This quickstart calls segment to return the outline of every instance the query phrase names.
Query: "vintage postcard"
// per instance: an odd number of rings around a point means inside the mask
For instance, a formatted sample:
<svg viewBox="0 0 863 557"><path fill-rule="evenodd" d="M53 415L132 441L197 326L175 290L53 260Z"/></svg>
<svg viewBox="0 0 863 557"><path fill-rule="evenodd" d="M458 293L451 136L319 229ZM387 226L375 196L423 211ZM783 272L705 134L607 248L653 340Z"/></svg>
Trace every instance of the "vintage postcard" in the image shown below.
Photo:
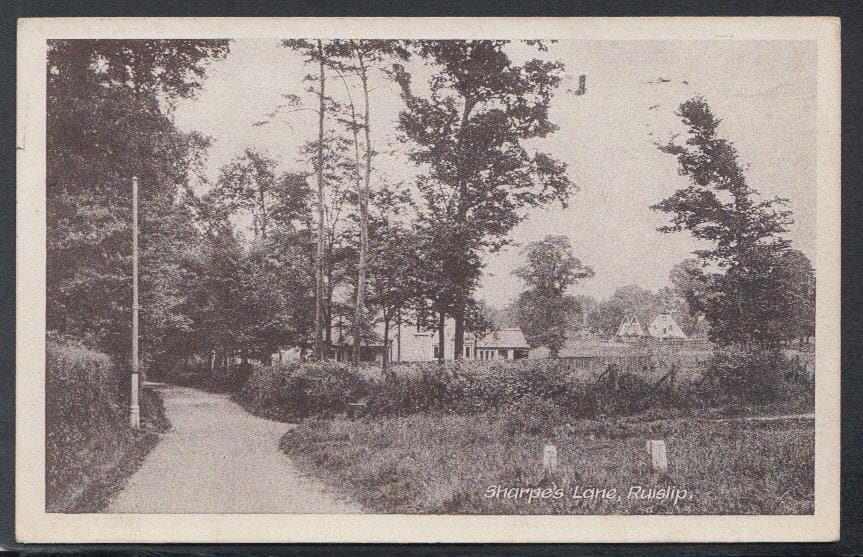
<svg viewBox="0 0 863 557"><path fill-rule="evenodd" d="M20 19L18 29L17 535L20 542L629 542L830 541L839 533L840 24L832 18L357 18L271 19Z"/></svg>

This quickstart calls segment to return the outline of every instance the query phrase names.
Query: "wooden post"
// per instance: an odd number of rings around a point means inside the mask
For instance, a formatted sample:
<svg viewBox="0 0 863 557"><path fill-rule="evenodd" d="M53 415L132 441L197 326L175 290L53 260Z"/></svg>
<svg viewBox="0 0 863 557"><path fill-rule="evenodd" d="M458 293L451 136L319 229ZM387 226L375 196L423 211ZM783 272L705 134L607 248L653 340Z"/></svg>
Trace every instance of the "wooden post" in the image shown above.
<svg viewBox="0 0 863 557"><path fill-rule="evenodd" d="M139 387L138 323L139 317L138 274L138 177L132 177L132 272L133 278L132 321L132 362L131 385L130 418L130 427L137 430L140 426Z"/></svg>
<svg viewBox="0 0 863 557"><path fill-rule="evenodd" d="M552 444L546 444L544 447L542 460L543 472L547 475L556 471L558 467L558 455L556 447Z"/></svg>
<svg viewBox="0 0 863 557"><path fill-rule="evenodd" d="M667 472L667 455L665 443L661 440L648 440L646 447L647 451L651 456L651 469L656 472Z"/></svg>

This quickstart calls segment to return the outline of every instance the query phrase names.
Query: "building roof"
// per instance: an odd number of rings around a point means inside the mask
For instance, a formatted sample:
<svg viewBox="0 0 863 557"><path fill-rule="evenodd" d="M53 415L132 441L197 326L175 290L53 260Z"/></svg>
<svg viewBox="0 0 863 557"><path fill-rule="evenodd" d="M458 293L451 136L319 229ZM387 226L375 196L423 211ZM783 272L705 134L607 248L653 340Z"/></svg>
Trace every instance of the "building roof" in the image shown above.
<svg viewBox="0 0 863 557"><path fill-rule="evenodd" d="M670 312L665 312L658 315L650 325L649 330L652 336L659 338L672 338L685 339L687 336L674 319Z"/></svg>
<svg viewBox="0 0 863 557"><path fill-rule="evenodd" d="M632 315L633 316L624 316L623 320L620 325L616 334L616 336L646 336L636 316Z"/></svg>
<svg viewBox="0 0 863 557"><path fill-rule="evenodd" d="M477 348L505 348L528 349L529 346L520 328L505 328L490 333L482 337L476 344Z"/></svg>
<svg viewBox="0 0 863 557"><path fill-rule="evenodd" d="M496 348L529 349L529 346L520 328L506 328L491 332L482 337L475 345L479 348ZM375 338L363 339L362 346L383 347L383 327L382 323L377 323L374 328ZM333 345L352 345L352 336L349 328L345 327L340 336L334 327L333 336ZM437 330L422 331L418 332L413 327L406 327L402 329L402 336L409 335L437 338ZM450 326L446 331L447 342L452 342L454 338L453 326ZM398 331L391 326L389 337L390 342L394 342ZM465 342L473 341L474 335L465 332Z"/></svg>

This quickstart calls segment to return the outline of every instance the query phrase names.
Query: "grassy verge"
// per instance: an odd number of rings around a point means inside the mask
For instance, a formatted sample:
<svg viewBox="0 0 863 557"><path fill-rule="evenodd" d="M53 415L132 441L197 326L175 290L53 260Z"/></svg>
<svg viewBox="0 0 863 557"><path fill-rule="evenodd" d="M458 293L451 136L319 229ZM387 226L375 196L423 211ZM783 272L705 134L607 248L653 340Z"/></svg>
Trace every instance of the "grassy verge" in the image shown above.
<svg viewBox="0 0 863 557"><path fill-rule="evenodd" d="M141 393L142 428L137 431L130 430L127 421L121 417L102 423L96 428L77 428L71 424L62 436L50 440L46 448L48 455L46 470L46 512L87 513L104 511L111 498L121 490L126 481L140 466L146 456L158 442L160 432L168 431L170 425L165 415L161 397L155 391L145 388Z"/></svg>
<svg viewBox="0 0 863 557"><path fill-rule="evenodd" d="M808 514L813 512L814 490L814 424L810 421L749 422L745 421L722 422L690 418L645 421L636 417L603 421L581 420L555 428L548 440L558 448L560 465L553 477L542 477L541 456L546 439L537 434L514 432L506 415L488 413L470 416L446 416L423 414L410 416L306 421L283 437L281 448L309 473L348 493L375 513L522 514ZM668 448L669 472L661 476L650 471L645 446L647 439L664 439ZM589 499L572 497L577 485L583 496L585 488L614 489L619 497ZM639 495L647 495L650 488L674 487L651 498L629 498L631 487L643 487Z"/></svg>

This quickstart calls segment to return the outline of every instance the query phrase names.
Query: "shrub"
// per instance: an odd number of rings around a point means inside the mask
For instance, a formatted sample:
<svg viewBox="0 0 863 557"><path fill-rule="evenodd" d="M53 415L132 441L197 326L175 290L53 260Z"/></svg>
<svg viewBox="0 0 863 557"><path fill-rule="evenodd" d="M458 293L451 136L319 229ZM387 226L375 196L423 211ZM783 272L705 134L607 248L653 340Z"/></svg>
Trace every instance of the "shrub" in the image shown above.
<svg viewBox="0 0 863 557"><path fill-rule="evenodd" d="M61 342L48 341L46 353L46 421L49 437L70 426L82 428L112 421L120 415L121 410L118 377L110 358L106 355L68 341Z"/></svg>
<svg viewBox="0 0 863 557"><path fill-rule="evenodd" d="M255 413L269 418L290 421L316 416L331 416L345 411L349 402L355 401L368 394L369 384L360 371L345 363L325 361L316 363L291 362L270 366L254 365L248 378L237 396L237 400Z"/></svg>
<svg viewBox="0 0 863 557"><path fill-rule="evenodd" d="M526 396L534 395L562 403L566 397L570 380L556 363L541 363L461 360L442 364L434 362L424 362L400 366L395 377L373 384L368 404L370 413L377 415L408 415L421 412L432 412L446 414L468 414L502 407L510 402Z"/></svg>
<svg viewBox="0 0 863 557"><path fill-rule="evenodd" d="M46 428L45 451L46 511L51 512L97 512L102 510L111 496L134 471L158 439L157 431L164 431L169 427L159 396L146 389L141 392L141 430L131 431L128 426L127 399L125 388L121 389L120 372L109 356L88 348L77 342L49 336L46 349L45 406Z"/></svg>
<svg viewBox="0 0 863 557"><path fill-rule="evenodd" d="M783 376L787 371L788 363L778 351L755 348L747 350L727 349L717 351L709 362L704 381L705 386L721 399L733 399L761 403L774 401L779 397L782 386Z"/></svg>
<svg viewBox="0 0 863 557"><path fill-rule="evenodd" d="M657 385L642 374L616 369L599 381L580 379L557 359L498 361L463 360L446 362L420 362L396 366L387 378L337 362L305 363L293 362L270 366L256 366L237 399L253 412L274 419L292 421L314 416L330 416L344 412L348 403L367 396L366 414L373 416L408 416L423 413L441 415L468 415L495 411L510 417L515 430L544 428L537 423L545 409L554 420L635 414L650 409L661 413L703 407L707 399L688 382L673 383L669 380ZM712 361L714 389L731 394L746 392L760 400L769 400L768 395L776 395L762 378L794 373L771 363L762 356L746 359L733 354L725 359L718 357ZM762 382L751 384L749 372L758 369ZM789 398L801 396L790 391Z"/></svg>

